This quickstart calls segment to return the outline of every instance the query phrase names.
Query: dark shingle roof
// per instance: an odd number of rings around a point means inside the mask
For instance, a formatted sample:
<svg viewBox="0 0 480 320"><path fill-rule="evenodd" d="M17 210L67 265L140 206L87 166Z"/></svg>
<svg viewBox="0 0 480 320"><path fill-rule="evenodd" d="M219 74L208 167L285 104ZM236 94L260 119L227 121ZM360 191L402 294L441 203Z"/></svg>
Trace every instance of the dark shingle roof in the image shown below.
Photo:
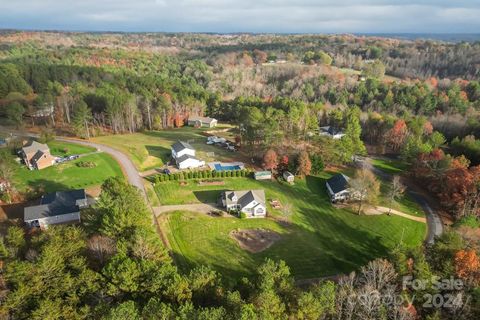
<svg viewBox="0 0 480 320"><path fill-rule="evenodd" d="M77 203L77 200L82 200L86 199L86 194L84 189L76 189L78 190L63 191L59 191L57 192L44 195L41 199L41 204L49 204L54 202L64 204L64 205L75 204Z"/></svg>
<svg viewBox="0 0 480 320"><path fill-rule="evenodd" d="M188 154L185 154L180 157L176 159L177 164L181 163L186 160L189 159L193 159L198 160L197 158Z"/></svg>
<svg viewBox="0 0 480 320"><path fill-rule="evenodd" d="M31 159L31 161L36 162L46 153L42 152L44 151L38 150Z"/></svg>
<svg viewBox="0 0 480 320"><path fill-rule="evenodd" d="M77 189L79 190L64 191L52 193L42 196L40 203L40 205L28 207L24 208L24 221L28 221L53 216L61 215L80 211L79 205L85 204L86 198L85 189Z"/></svg>
<svg viewBox="0 0 480 320"><path fill-rule="evenodd" d="M178 153L179 152L185 149L190 149L194 150L192 146L188 143L182 141L178 141L172 145L173 150Z"/></svg>
<svg viewBox="0 0 480 320"><path fill-rule="evenodd" d="M258 203L260 203L265 206L265 194L264 190L249 190L245 191L228 191L224 194L228 200L231 200L227 202L234 203L236 203L240 204L242 208L246 206L252 202L254 200ZM238 199L237 202L233 202L233 195L236 195Z"/></svg>
<svg viewBox="0 0 480 320"><path fill-rule="evenodd" d="M334 176L327 180L327 183L335 194L345 190L348 189L348 182L349 178L343 174L338 174Z"/></svg>

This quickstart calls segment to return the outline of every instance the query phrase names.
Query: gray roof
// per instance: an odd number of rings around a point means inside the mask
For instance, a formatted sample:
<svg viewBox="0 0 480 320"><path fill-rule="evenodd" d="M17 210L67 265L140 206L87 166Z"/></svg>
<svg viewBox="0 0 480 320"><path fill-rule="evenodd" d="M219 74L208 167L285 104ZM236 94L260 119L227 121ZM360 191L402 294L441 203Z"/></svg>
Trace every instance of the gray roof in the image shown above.
<svg viewBox="0 0 480 320"><path fill-rule="evenodd" d="M78 190L64 191L47 194L41 197L40 205L28 207L24 208L24 221L28 221L54 216L72 213L80 211L80 206L86 205L86 195L84 189L80 189Z"/></svg>
<svg viewBox="0 0 480 320"><path fill-rule="evenodd" d="M34 140L30 140L22 149L25 154L35 152L39 150L42 151L48 151L49 149L48 145L40 143Z"/></svg>
<svg viewBox="0 0 480 320"><path fill-rule="evenodd" d="M335 194L348 189L349 188L349 184L348 182L349 178L343 174L337 174L327 180L327 183Z"/></svg>
<svg viewBox="0 0 480 320"><path fill-rule="evenodd" d="M194 150L194 149L189 143L181 141L178 141L172 145L172 149L177 153L185 149L189 149Z"/></svg>
<svg viewBox="0 0 480 320"><path fill-rule="evenodd" d="M192 116L193 117L189 117L188 121L201 121L203 123L210 123L215 120L216 120L216 119L208 117Z"/></svg>
<svg viewBox="0 0 480 320"><path fill-rule="evenodd" d="M187 160L188 159L193 159L198 160L197 158L188 154L186 154L182 155L183 156L177 158L176 161L177 164L181 163Z"/></svg>
<svg viewBox="0 0 480 320"><path fill-rule="evenodd" d="M264 190L247 190L245 191L226 191L225 194L227 204L240 204L242 208L246 206L255 200L256 202L261 204L265 206L265 194ZM233 195L237 195L237 201L233 201Z"/></svg>
<svg viewBox="0 0 480 320"><path fill-rule="evenodd" d="M42 152L44 151L38 150L31 159L31 161L36 162L46 153Z"/></svg>

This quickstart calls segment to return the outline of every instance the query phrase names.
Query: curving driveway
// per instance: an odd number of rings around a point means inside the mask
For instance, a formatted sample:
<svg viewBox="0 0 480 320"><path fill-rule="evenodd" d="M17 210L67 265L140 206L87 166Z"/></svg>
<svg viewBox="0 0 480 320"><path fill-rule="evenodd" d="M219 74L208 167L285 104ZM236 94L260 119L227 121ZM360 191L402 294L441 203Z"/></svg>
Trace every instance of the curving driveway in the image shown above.
<svg viewBox="0 0 480 320"><path fill-rule="evenodd" d="M126 155L119 151L110 147L100 144L84 140L73 139L60 137L57 137L56 140L60 141L73 143L87 146L95 148L100 151L108 154L112 156L120 165L129 183L133 185L139 189L144 197L146 198L146 193L142 178L139 174L135 166L131 160Z"/></svg>
<svg viewBox="0 0 480 320"><path fill-rule="evenodd" d="M427 235L425 241L428 244L433 244L436 237L440 236L443 232L443 225L441 220L438 214L433 210L424 196L417 192L407 185L406 186L406 193L414 199L423 209L426 215L427 223ZM363 163L364 167L368 168L370 170L381 179L386 181L390 181L393 177L392 175L381 170L375 167L371 163L370 158L366 158L366 159Z"/></svg>

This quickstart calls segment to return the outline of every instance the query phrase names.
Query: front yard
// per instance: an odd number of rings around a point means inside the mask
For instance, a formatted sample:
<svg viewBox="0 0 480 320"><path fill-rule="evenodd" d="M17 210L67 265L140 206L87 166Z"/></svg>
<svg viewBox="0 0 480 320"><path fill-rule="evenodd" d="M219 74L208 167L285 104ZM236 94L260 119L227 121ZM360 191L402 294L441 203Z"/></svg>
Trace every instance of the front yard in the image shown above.
<svg viewBox="0 0 480 320"><path fill-rule="evenodd" d="M330 204L325 188L325 180L330 175L325 173L318 177L308 177L304 180L297 180L294 186L275 181L258 181L248 178L224 178L225 186L200 186L191 179L186 186L180 186L178 181L161 182L154 187L162 205L210 202L215 202L222 190L265 189L268 210L271 217L267 219L252 219L224 218L189 212L177 212L167 213L160 216L159 221L166 232L176 260L181 268L188 269L198 264L206 264L213 267L229 278L238 278L252 273L265 257L285 260L297 278L310 278L352 271L374 258L386 256L390 250L401 242L408 246L418 245L424 239L426 228L425 224L394 216L359 216L345 209L337 209ZM241 249L229 234L232 230L261 228L273 230L281 234L281 239L266 250L255 254ZM268 203L269 199L277 199L285 206L291 205L291 215L287 224L280 222L275 218L283 217L284 211L272 209Z"/></svg>
<svg viewBox="0 0 480 320"><path fill-rule="evenodd" d="M123 175L120 167L116 161L110 156L104 153L93 153L80 157L79 159L52 166L41 170L29 170L24 164L16 164L13 176L13 182L16 189L21 192L25 192L29 190L36 190L44 192L51 192L59 190L63 190L83 188L101 184L109 177ZM62 142L53 142L48 144L53 155L64 156L74 154L85 154L96 150L95 149ZM78 166L78 162L91 162L96 165L90 168Z"/></svg>

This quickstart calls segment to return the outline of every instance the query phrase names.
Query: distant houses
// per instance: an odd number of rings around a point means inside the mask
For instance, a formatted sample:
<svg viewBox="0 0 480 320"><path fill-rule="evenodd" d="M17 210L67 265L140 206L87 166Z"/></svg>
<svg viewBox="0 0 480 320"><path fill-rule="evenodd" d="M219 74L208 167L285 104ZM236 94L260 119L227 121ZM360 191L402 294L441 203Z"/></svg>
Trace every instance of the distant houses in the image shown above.
<svg viewBox="0 0 480 320"><path fill-rule="evenodd" d="M206 117L193 116L188 118L188 124L189 126L200 127L204 127L211 128L216 127L218 122L216 119L207 117Z"/></svg>
<svg viewBox="0 0 480 320"><path fill-rule="evenodd" d="M249 190L245 191L227 191L223 192L222 197L222 203L227 211L237 211L241 212L245 214L247 218L262 218L266 216L265 194L264 190Z"/></svg>
<svg viewBox="0 0 480 320"><path fill-rule="evenodd" d="M344 201L350 199L351 193L349 182L349 177L343 174L337 174L327 180L326 185L328 194L332 203L339 201Z"/></svg>
<svg viewBox="0 0 480 320"><path fill-rule="evenodd" d="M205 162L198 159L195 157L196 152L194 148L188 143L182 141L178 141L172 145L171 150L172 157L177 165L178 169L188 169L201 167L205 165Z"/></svg>
<svg viewBox="0 0 480 320"><path fill-rule="evenodd" d="M49 147L45 144L40 143L36 141L32 140L23 146L20 152L20 155L25 163L29 169L33 170L34 169L39 170L51 166L55 163L55 159L50 153Z"/></svg>
<svg viewBox="0 0 480 320"><path fill-rule="evenodd" d="M319 128L320 130L320 135L322 135L330 137L333 139L341 139L341 138L346 135L340 130L331 126L324 126Z"/></svg>
<svg viewBox="0 0 480 320"><path fill-rule="evenodd" d="M24 221L28 227L38 227L45 228L51 225L59 224L76 223L80 223L80 209L88 207L88 203L85 191L84 189L77 189L79 190L61 191L44 195L41 199L39 205L24 208Z"/></svg>

